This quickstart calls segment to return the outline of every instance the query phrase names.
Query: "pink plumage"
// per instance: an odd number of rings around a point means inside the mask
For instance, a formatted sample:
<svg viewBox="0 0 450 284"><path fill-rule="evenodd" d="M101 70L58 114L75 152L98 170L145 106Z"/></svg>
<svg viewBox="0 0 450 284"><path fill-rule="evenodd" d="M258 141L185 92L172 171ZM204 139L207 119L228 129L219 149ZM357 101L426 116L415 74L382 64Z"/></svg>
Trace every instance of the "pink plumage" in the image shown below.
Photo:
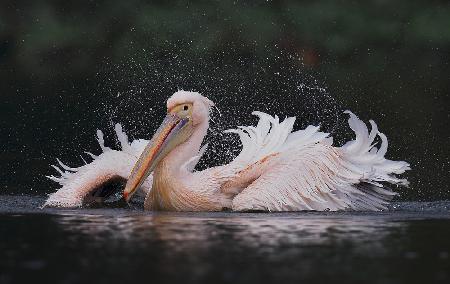
<svg viewBox="0 0 450 284"><path fill-rule="evenodd" d="M264 211L335 210L383 210L395 194L392 190L385 188L383 184L392 184L407 185L407 180L396 177L409 169L409 164L403 161L393 161L385 158L388 143L386 136L379 132L375 123L370 121L372 128L369 132L365 123L348 110L349 124L356 136L355 140L350 141L341 147L332 147L332 139L328 134L319 131L319 127L309 126L303 130L293 131L295 117L287 118L283 121L262 112L253 112L259 119L257 126L248 126L226 131L239 135L242 145L242 151L231 163L201 171L193 170L207 147L201 147L208 128L209 110L213 102L196 92L177 91L167 102L168 110L185 103L193 104L192 116L193 126L192 135L183 143L174 148L159 162L154 171L141 186L141 191L146 197L144 208L150 210L198 211L216 211L228 208L235 211L259 210ZM149 141L135 140L130 144L120 125L116 125L116 132L121 145L121 151L112 150L104 146L102 133L98 131L98 139L103 152L90 163L77 168L70 168L61 163L57 168L61 177L48 177L63 186L48 198L45 206L66 207L75 207L82 206L85 196L98 185L114 177L128 178L135 162ZM377 149L374 142L377 135L382 141Z"/></svg>

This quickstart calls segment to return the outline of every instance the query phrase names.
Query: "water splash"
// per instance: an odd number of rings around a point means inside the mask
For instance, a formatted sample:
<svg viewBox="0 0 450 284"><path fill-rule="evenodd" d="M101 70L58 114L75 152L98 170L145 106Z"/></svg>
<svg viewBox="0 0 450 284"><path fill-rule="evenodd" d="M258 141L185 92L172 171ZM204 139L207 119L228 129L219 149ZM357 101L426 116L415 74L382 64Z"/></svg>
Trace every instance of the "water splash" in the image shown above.
<svg viewBox="0 0 450 284"><path fill-rule="evenodd" d="M99 75L104 83L99 89L99 95L102 99L98 111L100 121L105 118L111 129L116 122L122 122L132 138L142 138L149 139L160 122L165 112L165 101L171 94L180 89L197 91L213 100L220 110L221 115L214 109L211 115L212 119L207 141L211 145L199 164L199 168L229 162L240 150L237 137L222 134L224 130L241 125L248 125L257 122L250 114L254 109L281 116L297 116L296 129L305 128L308 124L321 125L323 131L331 133L339 138L340 129L346 125L342 113L343 109L323 83L309 73L303 65L300 57L286 56L281 53L257 62L245 58L229 59L217 59L213 61L205 61L185 57L178 53L168 53L162 56L148 52L139 60L131 59L113 67L106 65L105 72Z"/></svg>

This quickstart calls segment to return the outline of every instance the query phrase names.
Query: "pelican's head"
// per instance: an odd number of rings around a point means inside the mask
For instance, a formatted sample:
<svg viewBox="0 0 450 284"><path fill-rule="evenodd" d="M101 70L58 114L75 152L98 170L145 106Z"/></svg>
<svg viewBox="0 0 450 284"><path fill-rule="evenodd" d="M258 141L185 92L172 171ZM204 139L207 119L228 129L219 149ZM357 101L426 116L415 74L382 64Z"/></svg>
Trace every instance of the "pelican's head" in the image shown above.
<svg viewBox="0 0 450 284"><path fill-rule="evenodd" d="M196 92L178 91L167 100L167 115L149 143L134 166L132 171L128 179L123 195L127 203L134 193L141 185L161 160L173 149L177 146L185 142L193 134L196 127L200 124L208 121L209 117L209 109L215 104L210 100Z"/></svg>

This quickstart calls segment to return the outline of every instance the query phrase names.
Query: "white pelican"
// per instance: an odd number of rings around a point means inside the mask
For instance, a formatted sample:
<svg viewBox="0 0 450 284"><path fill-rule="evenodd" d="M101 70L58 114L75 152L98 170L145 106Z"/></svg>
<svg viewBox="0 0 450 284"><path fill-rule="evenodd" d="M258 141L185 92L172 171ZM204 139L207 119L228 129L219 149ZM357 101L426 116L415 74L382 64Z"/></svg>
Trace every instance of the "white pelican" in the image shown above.
<svg viewBox="0 0 450 284"><path fill-rule="evenodd" d="M309 126L304 130L292 131L296 117L290 117L280 122L278 117L259 112L252 113L260 118L257 126L247 126L227 131L239 135L242 145L242 151L231 163L198 171L193 169L207 148L201 145L209 127L209 112L214 102L196 92L178 91L167 100L167 115L150 142L143 140L135 140L130 144L126 135L118 123L115 128L122 150L118 151L105 147L102 132L97 130L98 140L103 152L90 163L77 168L71 168L58 161L61 168L54 166L60 173L61 177L49 176L63 186L49 197L44 206L63 207L79 207L89 197L96 197L102 185L120 180L128 180L122 195L127 202L139 188L146 196L143 207L147 210L194 211L217 211L228 209L239 211L362 210L383 210L396 193L382 186L386 183L408 185L407 180L396 176L410 169L408 162L385 159L388 144L386 136L377 130L377 125L372 121L370 134L365 124L349 111L349 125L357 137L340 148L332 146L332 139L328 134L319 131L319 127ZM377 148L374 141L378 135L382 144Z"/></svg>

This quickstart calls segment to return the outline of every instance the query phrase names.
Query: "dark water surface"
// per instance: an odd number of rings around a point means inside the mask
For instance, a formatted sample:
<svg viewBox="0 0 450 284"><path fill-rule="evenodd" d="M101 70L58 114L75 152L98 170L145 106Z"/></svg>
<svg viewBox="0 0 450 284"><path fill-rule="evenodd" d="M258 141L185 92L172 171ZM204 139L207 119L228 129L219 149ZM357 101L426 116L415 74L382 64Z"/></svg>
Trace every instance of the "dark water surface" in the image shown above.
<svg viewBox="0 0 450 284"><path fill-rule="evenodd" d="M164 213L146 212L136 209L80 209L74 210L36 209L43 201L42 197L18 196L0 196L0 283L104 283L165 283L169 282L186 283L298 283L314 282L325 283L450 283L450 201L423 203L419 202L395 203L389 212L369 213L342 212L338 213L325 212L271 213Z"/></svg>

